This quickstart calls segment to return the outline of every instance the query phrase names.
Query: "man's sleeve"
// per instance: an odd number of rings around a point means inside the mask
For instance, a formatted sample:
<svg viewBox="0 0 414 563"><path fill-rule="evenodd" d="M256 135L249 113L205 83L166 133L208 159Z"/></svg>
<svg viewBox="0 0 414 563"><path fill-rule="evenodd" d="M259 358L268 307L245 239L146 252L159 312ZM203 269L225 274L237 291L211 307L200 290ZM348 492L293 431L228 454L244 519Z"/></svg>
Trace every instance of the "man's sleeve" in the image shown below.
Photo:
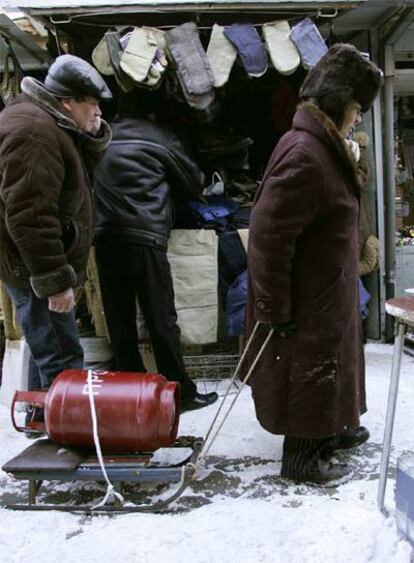
<svg viewBox="0 0 414 563"><path fill-rule="evenodd" d="M4 202L6 227L24 262L30 273L30 281L36 295L41 298L56 294L76 285L77 278L73 268L68 264L62 241L62 234L60 218L60 199L64 176L64 165L59 147L45 139L34 136L13 136L4 142L0 156L3 173L1 191L1 196Z"/></svg>
<svg viewBox="0 0 414 563"><path fill-rule="evenodd" d="M295 249L296 241L306 228L315 218L319 210L325 182L323 173L319 164L302 150L296 149L282 159L265 179L253 211L249 235L248 260L250 277L253 293L255 317L258 321L278 323L286 322L292 320L291 285L291 272Z"/></svg>
<svg viewBox="0 0 414 563"><path fill-rule="evenodd" d="M179 198L190 198L199 196L201 194L203 187L204 176L198 165L192 160L182 144L174 134L170 133L168 148L168 153L170 165L168 172L173 195Z"/></svg>

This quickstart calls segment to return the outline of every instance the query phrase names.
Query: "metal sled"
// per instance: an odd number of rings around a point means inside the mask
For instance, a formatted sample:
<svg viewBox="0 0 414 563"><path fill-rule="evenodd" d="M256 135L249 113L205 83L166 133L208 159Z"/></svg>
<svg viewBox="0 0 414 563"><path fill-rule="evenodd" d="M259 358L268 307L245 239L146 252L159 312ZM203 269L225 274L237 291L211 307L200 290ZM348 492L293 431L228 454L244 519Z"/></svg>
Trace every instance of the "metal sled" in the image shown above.
<svg viewBox="0 0 414 563"><path fill-rule="evenodd" d="M47 439L41 439L5 464L1 469L17 479L27 480L29 485L29 495L27 503L5 505L5 508L20 510L52 510L93 513L106 512L154 512L162 510L179 497L195 477L197 467L206 456L224 423L229 415L244 386L248 381L255 367L273 334L273 328L269 331L245 377L237 388L237 392L225 413L223 409L231 388L235 383L245 357L255 336L260 323L256 322L220 405L204 439L192 437L180 437L173 447L190 449L189 453L180 462L163 464L155 459L158 452L162 452L163 447L153 454L147 453L132 454L106 455L101 463L95 455L80 449L63 447ZM178 487L168 498L147 505L119 504L91 506L69 504L36 504L37 496L43 481L100 481L105 480L116 484L119 488L124 483L154 482L159 483L178 483Z"/></svg>
<svg viewBox="0 0 414 563"><path fill-rule="evenodd" d="M166 499L143 505L127 504L114 504L95 507L91 505L57 504L47 504L37 503L39 491L44 481L104 481L102 469L96 456L90 452L79 449L60 446L46 438L38 440L4 465L2 470L17 479L28 481L28 503L8 504L3 508L18 510L55 510L69 512L98 513L103 512L155 512L163 509L180 497L194 477L197 459L203 444L203 439L190 436L179 438L172 448L182 450L183 458L175 464L170 464L156 460L157 456L151 453L125 454L108 454L104 456L106 472L119 491L123 483L137 483L150 482L171 484L178 483L178 487ZM155 453L162 452L162 448Z"/></svg>

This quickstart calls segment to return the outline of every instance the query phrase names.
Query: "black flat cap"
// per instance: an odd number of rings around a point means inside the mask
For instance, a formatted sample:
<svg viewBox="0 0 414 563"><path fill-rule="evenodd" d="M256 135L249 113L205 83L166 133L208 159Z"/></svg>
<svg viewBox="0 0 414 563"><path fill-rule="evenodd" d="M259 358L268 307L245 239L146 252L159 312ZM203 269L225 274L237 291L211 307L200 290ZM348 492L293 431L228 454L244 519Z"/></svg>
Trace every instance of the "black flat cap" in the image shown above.
<svg viewBox="0 0 414 563"><path fill-rule="evenodd" d="M52 94L60 98L70 98L82 96L90 96L102 100L108 100L112 98L112 93L101 76L95 68L86 61L73 55L66 54L56 58L54 62L50 67L44 83L45 88Z"/></svg>

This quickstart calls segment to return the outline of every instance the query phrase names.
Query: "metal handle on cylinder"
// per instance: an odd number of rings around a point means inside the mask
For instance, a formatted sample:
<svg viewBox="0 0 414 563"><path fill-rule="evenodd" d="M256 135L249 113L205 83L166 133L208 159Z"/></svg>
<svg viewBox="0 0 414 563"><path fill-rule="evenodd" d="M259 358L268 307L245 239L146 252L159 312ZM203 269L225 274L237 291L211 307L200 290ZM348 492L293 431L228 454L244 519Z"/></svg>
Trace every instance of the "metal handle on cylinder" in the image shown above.
<svg viewBox="0 0 414 563"><path fill-rule="evenodd" d="M18 426L15 419L15 407L16 403L23 402L33 404L40 407L44 407L47 391L16 391L13 397L11 408L11 416L13 427L19 432L23 432L26 430L38 430L39 432L43 432L45 428L44 423L40 422L33 422L30 427L22 426Z"/></svg>

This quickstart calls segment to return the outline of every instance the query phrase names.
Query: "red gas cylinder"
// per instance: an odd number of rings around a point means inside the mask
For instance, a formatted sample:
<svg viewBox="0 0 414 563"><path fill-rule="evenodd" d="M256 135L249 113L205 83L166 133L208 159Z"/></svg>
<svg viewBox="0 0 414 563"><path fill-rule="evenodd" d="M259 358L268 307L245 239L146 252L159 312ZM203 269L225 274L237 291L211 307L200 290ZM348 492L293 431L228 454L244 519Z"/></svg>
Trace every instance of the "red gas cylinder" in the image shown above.
<svg viewBox="0 0 414 563"><path fill-rule="evenodd" d="M167 447L173 444L177 435L179 419L179 387L177 383L167 381L163 376L156 374L124 372L92 372L91 381L97 419L99 440L103 451L132 452L150 452L162 447ZM12 418L15 428L21 432L26 428L17 426L14 417L14 404L22 401L44 406L45 423L32 423L30 427L46 431L50 438L58 444L94 448L91 408L88 390L88 371L73 369L64 371L57 376L47 392L38 391L16 392L12 403Z"/></svg>

